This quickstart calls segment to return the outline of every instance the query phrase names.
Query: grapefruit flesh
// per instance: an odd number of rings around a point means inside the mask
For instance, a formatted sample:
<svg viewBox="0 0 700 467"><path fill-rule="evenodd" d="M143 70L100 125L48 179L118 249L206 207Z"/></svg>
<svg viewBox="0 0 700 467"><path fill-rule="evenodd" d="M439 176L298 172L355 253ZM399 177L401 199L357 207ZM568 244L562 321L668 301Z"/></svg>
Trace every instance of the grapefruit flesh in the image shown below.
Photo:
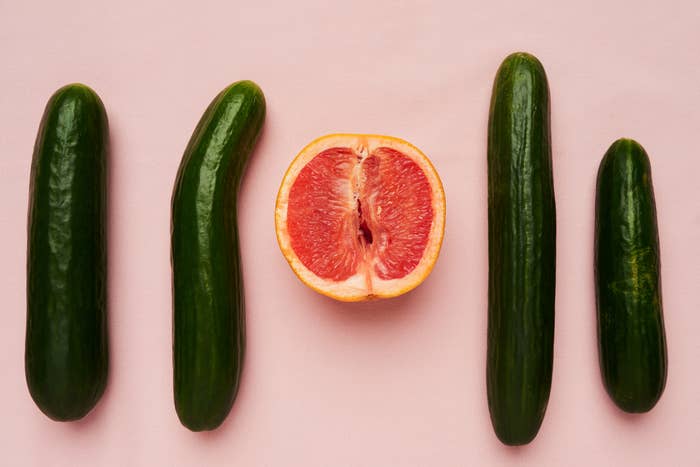
<svg viewBox="0 0 700 467"><path fill-rule="evenodd" d="M294 271L307 285L324 294L340 300L352 301L399 295L417 286L429 273L438 255L444 228L444 193L436 172L425 155L405 141L390 137L370 135L329 135L313 142L299 154L288 170L279 192L276 211L276 230L281 249Z"/></svg>

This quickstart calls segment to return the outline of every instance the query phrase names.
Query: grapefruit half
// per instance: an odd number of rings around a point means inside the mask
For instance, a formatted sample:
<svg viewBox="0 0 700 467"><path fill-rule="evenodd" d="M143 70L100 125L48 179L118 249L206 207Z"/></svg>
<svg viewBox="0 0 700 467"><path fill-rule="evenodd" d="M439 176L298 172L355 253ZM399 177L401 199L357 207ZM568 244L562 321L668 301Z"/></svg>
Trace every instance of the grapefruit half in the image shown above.
<svg viewBox="0 0 700 467"><path fill-rule="evenodd" d="M398 296L418 286L431 272L439 253L444 232L445 216L445 197L441 181L431 162L418 148L398 138L376 135L334 134L319 138L307 145L294 159L283 178L276 201L275 220L277 239L282 252L296 275L307 285L318 292L341 301L357 301Z"/></svg>

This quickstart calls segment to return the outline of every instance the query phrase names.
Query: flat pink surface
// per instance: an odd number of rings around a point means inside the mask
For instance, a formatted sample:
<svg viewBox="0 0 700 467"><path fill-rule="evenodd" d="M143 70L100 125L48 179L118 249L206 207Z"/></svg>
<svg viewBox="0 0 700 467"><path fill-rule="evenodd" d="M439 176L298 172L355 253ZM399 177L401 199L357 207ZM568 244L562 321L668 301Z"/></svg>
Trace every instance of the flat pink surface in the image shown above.
<svg viewBox="0 0 700 467"><path fill-rule="evenodd" d="M17 1L0 1L0 227L0 297L4 300L0 317L0 465L78 466L442 466L487 465L580 466L700 466L700 143L700 7L697 2L579 1L500 2L362 1L339 3L324 1L175 2ZM108 110L112 140L110 208L110 298L111 370L107 393L85 421L67 424L51 422L37 410L26 389L24 370L26 208L31 151L44 104L56 88L73 80L88 83L102 96ZM555 361L551 399L541 431L531 446L515 449L502 446L493 433L487 409L485 379L487 263L486 184L486 126L492 79L501 60L515 49L532 52L542 60L550 78L558 234ZM368 132L394 135L411 141L431 157L445 184L448 209L446 234L441 256L430 278L415 291L395 300L356 305L335 302L311 291L296 279L277 248L272 211L279 183L294 154L313 138L329 132ZM172 401L169 203L176 169L193 128L210 100L226 85L241 78L257 80L267 95L269 117L243 186L240 217L248 318L248 351L240 395L226 423L213 434L193 434L178 424ZM643 416L626 416L611 403L602 387L597 362L592 263L594 181L598 163L611 142L622 135L639 139L651 156L659 215L669 367L668 388L655 410Z"/></svg>

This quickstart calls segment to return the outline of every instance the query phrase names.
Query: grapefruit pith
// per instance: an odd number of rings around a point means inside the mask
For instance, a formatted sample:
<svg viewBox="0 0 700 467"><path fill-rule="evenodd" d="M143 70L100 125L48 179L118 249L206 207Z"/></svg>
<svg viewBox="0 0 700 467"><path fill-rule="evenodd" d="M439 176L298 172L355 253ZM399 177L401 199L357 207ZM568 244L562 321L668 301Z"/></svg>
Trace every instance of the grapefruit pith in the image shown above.
<svg viewBox="0 0 700 467"><path fill-rule="evenodd" d="M283 179L276 202L275 221L277 238L282 252L293 270L302 281L317 292L342 301L357 301L398 296L418 286L430 273L438 256L444 232L445 214L445 196L439 176L427 157L416 147L398 138L376 135L334 134L316 139L304 148L292 162Z"/></svg>

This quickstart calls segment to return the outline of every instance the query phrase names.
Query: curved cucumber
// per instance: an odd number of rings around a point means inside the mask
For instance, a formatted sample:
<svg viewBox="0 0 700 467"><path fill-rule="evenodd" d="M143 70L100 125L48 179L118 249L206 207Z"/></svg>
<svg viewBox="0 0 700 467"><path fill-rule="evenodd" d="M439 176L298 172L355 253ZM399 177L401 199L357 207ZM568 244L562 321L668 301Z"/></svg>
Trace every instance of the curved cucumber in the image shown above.
<svg viewBox="0 0 700 467"><path fill-rule="evenodd" d="M48 101L39 129L32 160L28 219L27 318L25 349L25 372L29 390L38 407L51 419L63 421L80 419L94 407L105 390L108 370L108 352L106 306L106 171L108 139L108 121L102 102L90 88L78 83L60 88Z"/></svg>
<svg viewBox="0 0 700 467"><path fill-rule="evenodd" d="M637 413L649 411L657 403L665 387L667 371L667 358L661 294L659 247L655 203L649 159L645 151L636 141L621 138L611 146L602 160L597 177L595 237L595 272L597 307L599 356L602 376L606 390L618 407L627 412Z"/></svg>
<svg viewBox="0 0 700 467"><path fill-rule="evenodd" d="M171 247L173 278L174 337L173 350L175 407L182 424L193 431L216 429L224 420L231 408L239 386L245 343L245 321L243 288L237 229L237 194L247 161L258 138L265 117L265 101L261 89L252 81L240 81L229 86L216 97L205 112L196 128L184 153L176 179L172 201Z"/></svg>
<svg viewBox="0 0 700 467"><path fill-rule="evenodd" d="M502 442L509 445L527 444L536 436L544 416L551 387L554 322L555 282L555 203L553 189L548 85L544 69L536 57L523 53L515 53L505 59L496 75L491 102L488 135L489 294L488 309L487 389L490 414L495 432Z"/></svg>

